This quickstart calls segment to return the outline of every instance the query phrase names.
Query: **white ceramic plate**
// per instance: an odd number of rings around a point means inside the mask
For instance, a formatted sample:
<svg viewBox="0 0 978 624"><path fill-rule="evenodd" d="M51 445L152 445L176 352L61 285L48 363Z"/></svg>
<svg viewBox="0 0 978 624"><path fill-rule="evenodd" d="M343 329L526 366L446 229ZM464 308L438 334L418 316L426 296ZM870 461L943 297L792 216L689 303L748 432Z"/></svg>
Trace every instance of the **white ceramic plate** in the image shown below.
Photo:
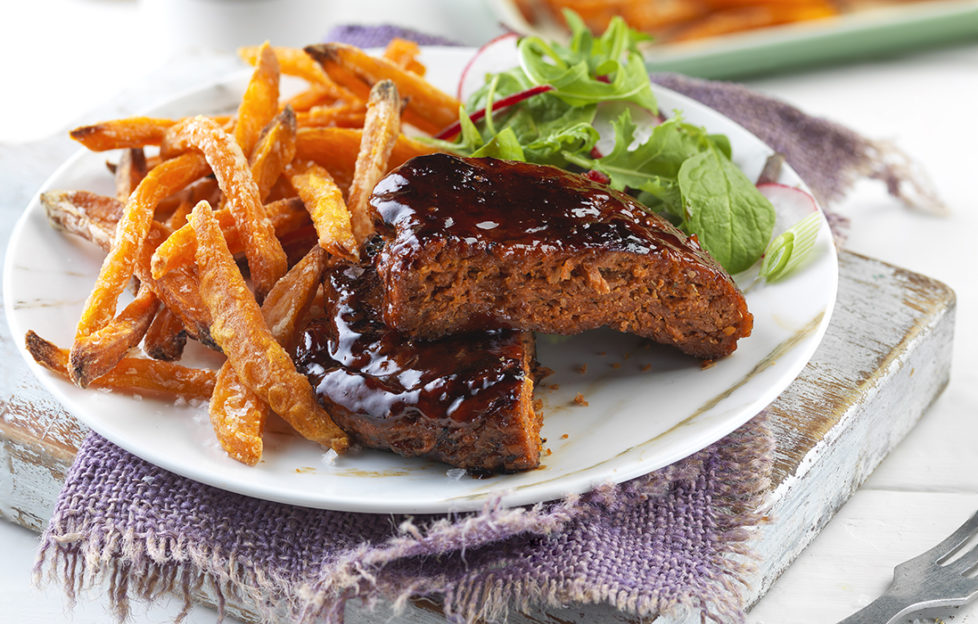
<svg viewBox="0 0 978 624"><path fill-rule="evenodd" d="M546 449L540 469L476 480L442 464L367 450L333 460L318 447L275 426L266 434L265 456L257 467L246 467L226 457L215 441L204 408L75 388L39 367L24 353L35 374L66 407L92 429L134 454L178 474L225 489L259 498L313 507L368 512L430 512L477 509L493 498L516 505L558 498L608 481L620 482L674 462L714 442L747 421L771 401L797 376L816 348L828 324L837 288L837 260L824 219L814 259L782 283L754 286L746 296L755 318L754 330L733 355L703 370L698 361L659 347L643 350L635 337L602 331L562 339L539 337L539 361L556 371L537 390L544 404ZM51 229L35 196L14 230L3 269L6 312L14 337L32 329L61 346L69 345L84 301L97 274L103 255L90 244ZM736 162L754 179L771 151L741 127L699 104L660 88L657 92L663 110L682 109L688 120L731 137ZM83 151L70 159L44 184L44 189L83 189L112 194L112 181L104 166L106 156ZM150 113L165 116L232 110L247 80L246 74L175 99ZM431 48L423 53L432 81L451 91L471 50ZM217 356L196 348L184 360L217 367ZM793 172L785 170L781 182L801 187L802 183ZM585 407L573 401L579 392L588 403Z"/></svg>

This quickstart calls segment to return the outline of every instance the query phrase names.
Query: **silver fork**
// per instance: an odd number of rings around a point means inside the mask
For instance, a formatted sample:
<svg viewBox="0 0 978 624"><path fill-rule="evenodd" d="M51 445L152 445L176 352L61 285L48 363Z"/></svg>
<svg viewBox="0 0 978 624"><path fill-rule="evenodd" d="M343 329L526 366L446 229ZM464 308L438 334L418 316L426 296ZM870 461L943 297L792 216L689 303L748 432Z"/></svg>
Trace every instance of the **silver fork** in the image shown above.
<svg viewBox="0 0 978 624"><path fill-rule="evenodd" d="M837 624L891 624L902 616L923 609L961 606L978 596L978 545L948 564L969 539L978 534L978 512L935 547L895 567L893 580L884 594L864 608Z"/></svg>

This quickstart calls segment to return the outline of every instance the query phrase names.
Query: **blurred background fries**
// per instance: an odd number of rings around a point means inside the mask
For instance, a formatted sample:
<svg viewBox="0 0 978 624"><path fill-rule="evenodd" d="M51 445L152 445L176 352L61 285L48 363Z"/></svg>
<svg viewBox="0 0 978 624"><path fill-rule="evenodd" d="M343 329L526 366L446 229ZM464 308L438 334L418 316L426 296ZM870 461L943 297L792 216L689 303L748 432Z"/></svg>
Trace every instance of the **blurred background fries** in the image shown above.
<svg viewBox="0 0 978 624"><path fill-rule="evenodd" d="M692 40L800 21L827 18L838 14L846 0L516 0L514 4L528 23L538 26L548 23L564 24L563 9L576 11L592 31L603 32L613 16L620 15L634 28L652 36L655 42L671 42Z"/></svg>

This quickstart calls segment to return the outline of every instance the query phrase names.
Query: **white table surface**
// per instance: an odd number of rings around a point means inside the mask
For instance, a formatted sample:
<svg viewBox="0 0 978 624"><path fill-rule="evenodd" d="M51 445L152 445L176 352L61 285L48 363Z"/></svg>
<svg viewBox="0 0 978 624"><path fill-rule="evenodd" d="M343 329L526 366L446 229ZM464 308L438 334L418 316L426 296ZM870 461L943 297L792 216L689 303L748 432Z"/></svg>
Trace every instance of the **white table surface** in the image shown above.
<svg viewBox="0 0 978 624"><path fill-rule="evenodd" d="M809 111L847 124L868 136L893 140L925 167L952 213L944 218L909 211L887 196L878 184L865 183L840 207L853 221L848 248L940 279L955 289L959 298L951 383L920 424L898 447L749 615L751 624L836 622L884 590L895 564L932 546L978 508L978 342L974 320L978 315L978 240L978 44L967 45L749 81L748 86L785 99ZM4 86L0 104L0 143L38 140L82 118L85 112L109 99L134 80L162 66L173 50L159 42L168 40L146 17L147 6L128 0L37 0L30 2L4 2L0 11L0 55ZM100 592L84 597L71 613L58 587L34 588L29 578L38 536L0 521L0 622L104 622L110 619ZM324 0L322 32L334 23L387 21L409 25L476 45L500 30L488 9L479 0L396 2ZM136 622L170 622L180 606L175 602L134 609ZM953 614L956 623L978 623L978 608L974 604ZM215 614L206 608L194 608L188 622L213 622Z"/></svg>

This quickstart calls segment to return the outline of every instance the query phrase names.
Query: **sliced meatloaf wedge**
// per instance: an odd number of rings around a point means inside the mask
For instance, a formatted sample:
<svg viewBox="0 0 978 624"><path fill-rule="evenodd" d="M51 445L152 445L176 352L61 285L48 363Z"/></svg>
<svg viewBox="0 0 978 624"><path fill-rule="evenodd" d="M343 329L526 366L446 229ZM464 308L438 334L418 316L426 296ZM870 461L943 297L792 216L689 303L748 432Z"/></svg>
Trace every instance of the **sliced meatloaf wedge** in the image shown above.
<svg viewBox="0 0 978 624"><path fill-rule="evenodd" d="M695 357L713 359L732 353L739 339L750 334L753 320L740 291L725 271L692 239L627 196L583 177L553 167L490 159L460 158L442 153L414 158L388 174L376 187L370 203L386 226L388 241L375 263L384 289L383 315L389 325L410 336L429 338L486 328L510 328L568 335L603 326L670 344Z"/></svg>
<svg viewBox="0 0 978 624"><path fill-rule="evenodd" d="M534 340L531 333L509 330L480 331L431 341L418 341L386 327L380 317L381 289L370 259L361 265L338 264L331 269L324 282L326 307L324 316L312 322L303 333L295 355L297 369L307 375L335 422L362 445L391 450L401 455L429 457L477 473L509 472L535 468L539 463L541 418L532 404Z"/></svg>

